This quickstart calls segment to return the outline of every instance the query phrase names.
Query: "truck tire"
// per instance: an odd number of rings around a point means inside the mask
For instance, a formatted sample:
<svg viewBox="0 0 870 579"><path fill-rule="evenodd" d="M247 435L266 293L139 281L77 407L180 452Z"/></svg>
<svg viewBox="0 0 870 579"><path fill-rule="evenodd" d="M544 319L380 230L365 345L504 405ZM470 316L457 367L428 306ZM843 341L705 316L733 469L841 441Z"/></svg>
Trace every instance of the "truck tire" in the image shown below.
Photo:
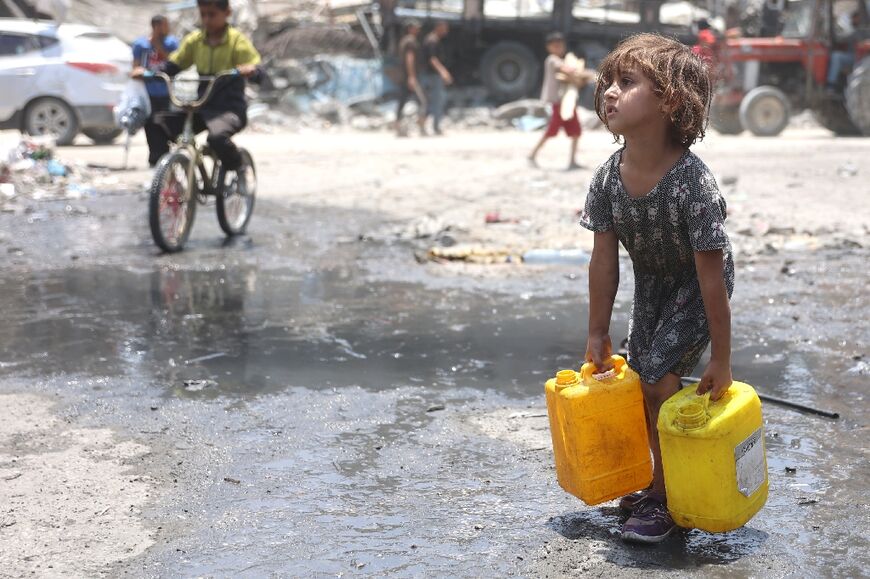
<svg viewBox="0 0 870 579"><path fill-rule="evenodd" d="M857 126L853 123L843 101L839 99L829 98L825 98L814 104L813 115L819 124L839 136L858 136L862 133Z"/></svg>
<svg viewBox="0 0 870 579"><path fill-rule="evenodd" d="M739 109L739 116L742 126L757 136L770 137L779 135L788 126L790 115L790 106L786 95L780 90L771 86L760 86L748 92L742 99Z"/></svg>
<svg viewBox="0 0 870 579"><path fill-rule="evenodd" d="M710 125L719 133L725 135L737 135L743 132L744 128L740 119L739 107L735 106L714 106L711 107L709 118Z"/></svg>
<svg viewBox="0 0 870 579"><path fill-rule="evenodd" d="M486 51L481 60L480 69L482 81L494 98L505 101L518 99L529 95L537 85L539 77L539 65L532 51L525 46L516 42L506 41L495 44Z"/></svg>
<svg viewBox="0 0 870 579"><path fill-rule="evenodd" d="M849 77L845 93L846 100L845 107L853 124L864 136L870 136L870 57L864 57L854 68Z"/></svg>

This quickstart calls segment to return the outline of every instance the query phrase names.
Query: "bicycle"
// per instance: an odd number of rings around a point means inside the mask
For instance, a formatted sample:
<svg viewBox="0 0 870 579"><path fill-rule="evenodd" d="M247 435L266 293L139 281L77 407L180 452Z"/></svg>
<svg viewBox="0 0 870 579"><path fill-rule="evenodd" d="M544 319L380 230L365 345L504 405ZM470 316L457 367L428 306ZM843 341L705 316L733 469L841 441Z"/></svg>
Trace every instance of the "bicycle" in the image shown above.
<svg viewBox="0 0 870 579"><path fill-rule="evenodd" d="M161 78L168 84L170 101L185 113L184 127L173 148L159 160L149 191L149 223L154 243L164 251L170 253L181 251L191 232L196 211L196 203L206 204L209 196L215 196L218 224L228 237L244 233L252 215L256 192L256 169L250 153L244 148L239 148L243 161L241 168L245 171L245 188L241 190L237 171L230 183L226 183L227 171L209 146L198 143L194 129L194 115L209 99L217 81L222 78L239 75L236 70L215 75L186 79L176 79L176 82L209 82L200 98L189 100L178 97L172 78L164 73L147 72L144 76Z"/></svg>

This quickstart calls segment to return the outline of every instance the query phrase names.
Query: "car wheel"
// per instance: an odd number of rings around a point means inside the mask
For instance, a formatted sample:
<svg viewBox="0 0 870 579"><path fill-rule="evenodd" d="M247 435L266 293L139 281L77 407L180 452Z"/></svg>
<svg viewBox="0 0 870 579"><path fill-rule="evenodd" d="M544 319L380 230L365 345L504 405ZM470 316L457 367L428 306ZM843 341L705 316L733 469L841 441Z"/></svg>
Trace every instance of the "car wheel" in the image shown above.
<svg viewBox="0 0 870 579"><path fill-rule="evenodd" d="M111 144L123 133L123 129L117 128L90 128L86 129L82 129L82 133L93 141L96 145L107 145Z"/></svg>
<svg viewBox="0 0 870 579"><path fill-rule="evenodd" d="M27 106L24 116L23 129L26 134L34 136L50 136L56 139L57 145L62 146L71 145L78 132L78 120L72 108L60 99L49 97L43 97L35 100Z"/></svg>
<svg viewBox="0 0 870 579"><path fill-rule="evenodd" d="M742 100L739 109L739 117L742 125L756 136L771 137L779 134L788 126L790 115L790 107L786 95L780 90L771 86L760 86L748 92Z"/></svg>

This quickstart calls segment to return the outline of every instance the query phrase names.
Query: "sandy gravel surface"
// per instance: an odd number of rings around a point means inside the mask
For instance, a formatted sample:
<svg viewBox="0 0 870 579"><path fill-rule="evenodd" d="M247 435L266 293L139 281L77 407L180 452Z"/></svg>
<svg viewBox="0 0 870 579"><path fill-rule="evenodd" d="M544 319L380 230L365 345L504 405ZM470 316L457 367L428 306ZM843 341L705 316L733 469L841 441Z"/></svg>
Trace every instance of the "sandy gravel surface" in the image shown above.
<svg viewBox="0 0 870 579"><path fill-rule="evenodd" d="M565 171L568 142L562 139L547 144L536 170L524 161L537 135L485 130L428 139L400 139L381 133L242 134L237 140L251 149L259 167L261 205L252 226L262 253L268 253L293 236L324 236L321 242L341 249L332 259L350 256L361 244L408 240L396 252L448 246L518 254L533 248L591 248L591 235L575 224L593 169L617 148L607 133L590 131L581 139L581 171ZM867 251L870 223L870 139L836 139L819 129L790 129L777 139L711 136L694 149L713 170L729 204L729 230L737 252L739 273L734 313L745 359L754 356L779 373L778 395L789 395L795 383L803 400L827 404L844 413L867 404L858 387L866 375L866 329L854 327L867 306L861 262ZM0 395L4 418L0 423L0 570L13 576L94 576L128 568L123 561L148 559L161 519L153 513L161 491L170 489L170 457L152 469L151 437L129 432L122 411L111 418L68 401L57 407L49 396L16 393ZM862 563L857 536L849 533L848 516L866 517L866 503L851 511L863 492L857 483L866 472L866 425L854 416L846 423L815 428L812 422L777 411L772 427L800 433L781 443L777 485L785 489L759 533L750 532L745 546L692 539L688 544L702 553L725 550L714 572L756 575L771 567L775 576L801 575L789 543L810 545L809 561L820 570L837 556L825 545L836 542L846 556L837 573L846 577ZM522 557L509 567L520 575L638 575L663 572L652 558L612 547L616 516L592 514L560 494L553 482L539 398L516 405L448 413L449 442L470 470L478 458L462 444L481 436L514 460L500 475L528 481L527 496L546 488L546 502L536 508L553 516L544 546L533 535L541 524L536 511L523 531ZM459 288L470 279L522 278L517 301L521 304L562 274L517 265L415 264L410 260L363 264L386 280L447 278ZM81 236L81 263L99 255L105 241L124 255L107 257L105 263L153 260L140 239L128 240L116 231L103 240L98 236L110 227L123 228L142 216L142 194L113 197L111 208L98 208L100 197L76 203L90 204L89 236ZM116 167L122 160L121 148L81 146L59 150L60 157ZM131 153L135 170L111 172L118 189L139 190L150 175L143 167L144 140L139 136ZM808 485L828 502L798 521L791 513ZM0 236L3 252L12 255L29 248L26 227L24 238L6 230ZM715 564L705 559L673 554L676 573L691 576L695 564ZM320 221L357 212L368 217L349 221L344 231L316 226ZM223 258L220 247L199 247L207 268ZM160 536L171 573L177 536ZM193 487L210 466L179 468ZM783 467L796 464L809 476L796 482L783 477ZM188 404L204 414L199 441L211 437L206 405ZM582 273L573 275L567 293L584 295ZM160 418L168 429L190 409L183 404L176 415ZM497 500L520 511L507 485ZM236 484L210 472L217 488L236 489ZM57 222L72 231L83 221L74 216ZM185 447L175 452L188 463L198 451ZM317 216L298 231L283 231L311 215ZM421 446L409 443L401 451L413 459ZM806 356L805 366L791 367L795 352ZM4 391L26 392L22 383L4 384ZM187 508L197 500L183 495L174 499ZM228 439L225 453L246 451ZM486 214L498 214L503 223L485 224ZM181 273L197 267L192 257L179 268ZM614 315L624 323L627 313L624 307ZM17 137L4 131L0 145ZM351 266L337 262L329 265L340 271ZM504 544L513 540L490 529ZM422 468L421 485L431 475ZM483 297L494 289L481 284ZM806 528L825 530L808 536ZM218 416L236 416L218 408ZM620 288L623 302L630 287Z"/></svg>
<svg viewBox="0 0 870 579"><path fill-rule="evenodd" d="M109 566L143 553L153 542L140 517L142 508L153 486L148 475L138 474L133 466L137 458L149 452L148 448L134 441L121 439L109 429L82 428L71 425L72 417L58 415L51 400L41 396L24 394L0 395L4 417L0 424L0 571L3 576L77 577L98 576L108 572Z"/></svg>

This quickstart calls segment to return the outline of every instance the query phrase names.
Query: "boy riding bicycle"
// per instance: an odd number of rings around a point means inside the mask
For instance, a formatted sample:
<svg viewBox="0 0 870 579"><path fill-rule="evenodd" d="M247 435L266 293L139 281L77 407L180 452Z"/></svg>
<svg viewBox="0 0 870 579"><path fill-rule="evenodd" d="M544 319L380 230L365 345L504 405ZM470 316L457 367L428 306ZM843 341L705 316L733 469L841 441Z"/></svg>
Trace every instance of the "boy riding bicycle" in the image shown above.
<svg viewBox="0 0 870 579"><path fill-rule="evenodd" d="M245 77L257 83L262 79L263 71L259 65L261 57L249 39L239 31L227 23L232 12L228 0L197 0L202 28L185 36L180 46L160 68L171 77L194 65L200 75L214 75L232 69L238 70L239 76L220 79L211 99L202 106L195 119L194 132L208 131L208 144L218 157L227 171L237 171L241 190L246 190L245 171L238 171L243 163L243 158L231 137L242 130L247 124L245 89ZM175 112L163 112L154 120L166 130L166 139L155 143L154 156L161 156L168 152L171 144L183 130L184 114ZM133 71L134 78L142 78L145 69L138 68Z"/></svg>

